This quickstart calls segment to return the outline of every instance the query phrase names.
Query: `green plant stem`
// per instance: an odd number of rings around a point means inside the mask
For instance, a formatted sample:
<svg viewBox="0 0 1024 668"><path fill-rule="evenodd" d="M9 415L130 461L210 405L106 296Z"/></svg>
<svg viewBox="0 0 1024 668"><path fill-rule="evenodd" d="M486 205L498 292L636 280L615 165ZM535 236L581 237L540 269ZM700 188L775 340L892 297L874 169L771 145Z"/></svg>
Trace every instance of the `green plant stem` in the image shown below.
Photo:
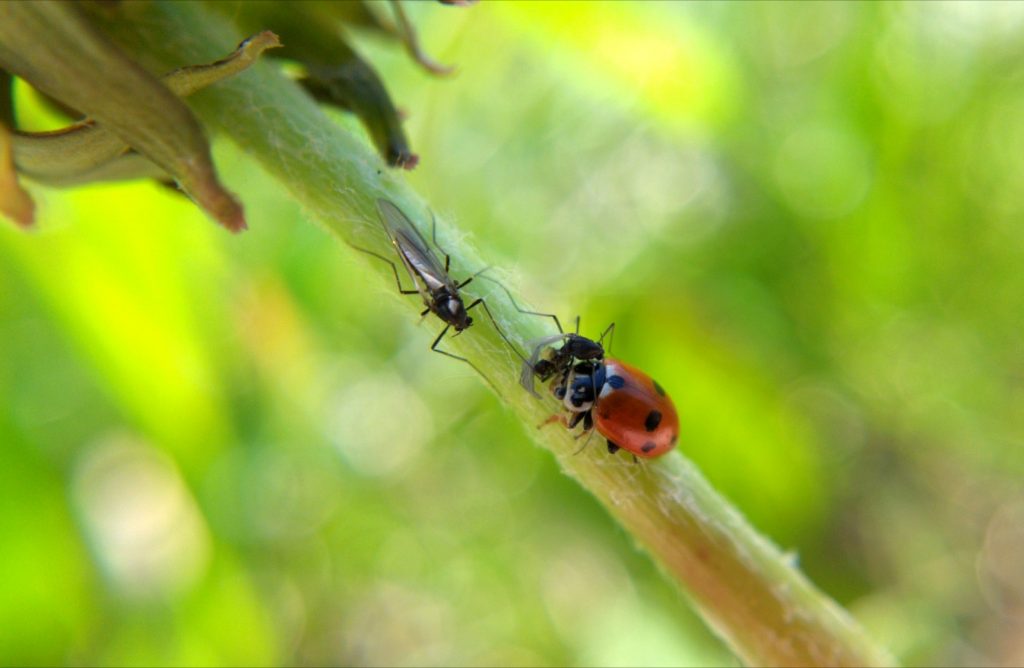
<svg viewBox="0 0 1024 668"><path fill-rule="evenodd" d="M749 665L877 666L894 664L891 655L871 641L843 609L815 588L775 546L758 534L679 452L635 465L625 458L607 456L597 447L573 457L579 445L563 428L533 428L556 409L553 401L540 401L518 388L519 360L503 344L484 317L466 334L447 343L450 349L472 360L499 387L509 408L517 413L540 445L555 454L563 470L592 492L629 533L688 594L705 619L737 655ZM427 208L366 145L329 120L299 87L265 63L197 95L190 103L207 125L227 135L282 183L312 217L345 241L391 254L376 219L375 199L391 199L419 225L427 224ZM244 36L224 18L195 3L123 3L116 19L96 9L108 32L157 73L191 63L206 62L230 50ZM520 344L548 331L541 319L521 314L499 292L488 295L489 306L509 337ZM439 219L439 232L456 268L480 267L486 264ZM391 289L395 282L387 266L339 246L339 261L363 262Z"/></svg>

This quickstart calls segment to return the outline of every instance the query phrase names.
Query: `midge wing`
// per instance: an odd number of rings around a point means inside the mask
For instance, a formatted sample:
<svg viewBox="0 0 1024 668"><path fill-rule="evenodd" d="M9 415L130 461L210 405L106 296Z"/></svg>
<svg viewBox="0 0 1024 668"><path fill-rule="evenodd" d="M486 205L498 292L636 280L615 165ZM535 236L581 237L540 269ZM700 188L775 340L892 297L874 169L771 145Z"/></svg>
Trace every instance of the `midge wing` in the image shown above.
<svg viewBox="0 0 1024 668"><path fill-rule="evenodd" d="M535 396L540 396L534 389L535 368L544 349L557 341L564 340L567 335L561 334L551 335L532 340L527 344L531 351L530 357L524 361L521 372L520 383L522 387Z"/></svg>
<svg viewBox="0 0 1024 668"><path fill-rule="evenodd" d="M408 270L427 287L428 292L432 293L445 286L454 287L453 283L442 265L413 224L398 207L386 200L378 199L377 203L380 216L389 237L399 252Z"/></svg>

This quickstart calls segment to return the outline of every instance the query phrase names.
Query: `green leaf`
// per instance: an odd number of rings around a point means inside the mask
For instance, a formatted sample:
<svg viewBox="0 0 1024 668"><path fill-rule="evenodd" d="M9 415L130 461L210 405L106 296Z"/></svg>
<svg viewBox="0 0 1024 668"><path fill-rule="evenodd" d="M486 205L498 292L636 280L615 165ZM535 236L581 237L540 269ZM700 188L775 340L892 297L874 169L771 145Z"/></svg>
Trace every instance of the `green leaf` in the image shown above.
<svg viewBox="0 0 1024 668"><path fill-rule="evenodd" d="M286 4L269 2L247 3L212 2L208 6L237 22L247 31L270 28L280 35L286 47L273 55L297 61L305 67L306 73L299 81L317 101L354 113L364 125L378 151L390 166L411 169L417 165L419 158L413 151L403 129L401 118L384 84L373 68L346 42L341 27L349 24L371 29L395 39L404 40L405 36L393 25L384 21L364 3L308 2Z"/></svg>

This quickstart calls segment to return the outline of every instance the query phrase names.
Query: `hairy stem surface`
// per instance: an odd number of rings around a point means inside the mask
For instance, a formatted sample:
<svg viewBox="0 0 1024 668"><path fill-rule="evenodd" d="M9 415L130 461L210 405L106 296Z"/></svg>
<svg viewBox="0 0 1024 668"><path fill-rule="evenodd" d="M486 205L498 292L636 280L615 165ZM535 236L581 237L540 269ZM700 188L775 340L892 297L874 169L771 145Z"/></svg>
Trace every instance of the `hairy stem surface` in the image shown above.
<svg viewBox="0 0 1024 668"><path fill-rule="evenodd" d="M554 453L564 471L593 493L630 534L688 594L705 619L742 660L751 665L875 666L893 664L893 658L870 640L844 610L816 589L775 546L758 534L679 452L634 465L628 459L607 456L596 446L579 456L572 456L579 445L565 429L533 429L556 408L552 402L536 400L518 387L519 361L482 317L470 331L446 344L449 349L468 358L497 385L510 409L516 412L540 445ZM376 219L375 202L379 197L393 201L423 230L430 224L426 206L393 171L388 170L367 145L330 121L302 89L264 62L198 95L189 101L203 121L228 136L278 179L315 219L342 240L389 256L393 254ZM155 71L166 71L188 63L205 62L232 48L244 35L224 18L195 3L125 3L118 6L131 20L98 13L108 32ZM550 332L550 323L519 313L504 296L485 281L476 281L466 290L470 297L483 295L508 337L521 346L531 339ZM487 264L439 220L438 232L455 268L462 270ZM387 266L370 258L365 266L393 289L395 280ZM340 247L339 260L363 262L363 256Z"/></svg>

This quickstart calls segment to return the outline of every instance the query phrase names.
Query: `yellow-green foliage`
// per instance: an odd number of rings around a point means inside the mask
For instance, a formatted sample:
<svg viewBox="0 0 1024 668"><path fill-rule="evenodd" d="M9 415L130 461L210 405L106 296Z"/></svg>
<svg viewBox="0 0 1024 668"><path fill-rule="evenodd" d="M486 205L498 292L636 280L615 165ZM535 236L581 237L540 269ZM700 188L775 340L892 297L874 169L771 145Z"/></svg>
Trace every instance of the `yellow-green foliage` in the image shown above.
<svg viewBox="0 0 1024 668"><path fill-rule="evenodd" d="M907 664L1020 662L1021 572L1022 374L1022 180L1021 10L1014 5L736 4L483 4L464 11L411 6L430 50L460 69L452 81L427 80L392 49L369 40L363 46L386 77L422 165L407 178L441 216L472 236L481 258L537 307L582 317L587 334L618 322L614 354L652 372L677 400L683 426L680 448L728 498ZM467 366L428 352L437 321L417 323L373 266L316 226L250 155L224 140L213 152L221 179L245 204L250 231L231 237L180 196L148 183L54 191L27 184L37 202L38 230L0 229L0 663L699 665L735 661L594 499L568 478ZM23 94L18 111L27 121L59 125ZM497 342L476 327L462 335L469 347ZM596 439L579 457L608 461ZM208 114L214 103L201 92L194 103ZM310 190L346 186L309 180ZM328 112L358 135L356 122Z"/></svg>

